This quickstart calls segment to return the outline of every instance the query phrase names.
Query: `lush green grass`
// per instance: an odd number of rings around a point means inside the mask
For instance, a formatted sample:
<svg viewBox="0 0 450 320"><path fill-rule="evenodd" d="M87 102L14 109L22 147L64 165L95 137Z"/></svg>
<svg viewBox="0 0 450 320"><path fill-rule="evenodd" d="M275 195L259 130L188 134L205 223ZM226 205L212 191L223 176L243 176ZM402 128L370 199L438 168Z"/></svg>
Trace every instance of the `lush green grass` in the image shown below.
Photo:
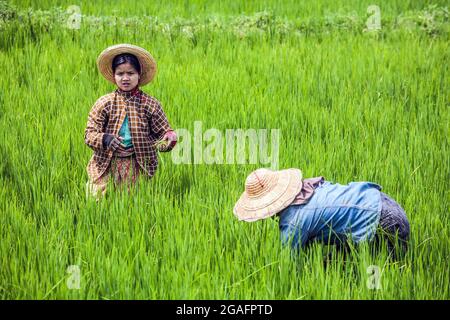
<svg viewBox="0 0 450 320"><path fill-rule="evenodd" d="M2 69L0 100L0 185L0 254L0 297L4 299L80 298L101 299L350 299L448 299L450 278L449 255L449 183L450 179L449 142L449 44L447 19L441 32L431 33L424 29L402 30L393 28L376 35L333 27L317 33L290 32L283 35L270 33L270 28L242 37L229 30L197 33L194 38L141 29L105 27L101 31L84 26L79 30L68 30L55 25L49 32L25 22L9 20L0 32L0 65ZM142 181L132 195L113 193L99 203L85 198L86 166L92 152L83 142L87 115L96 98L115 89L99 75L95 65L96 56L108 45L122 42L133 43L147 48L158 61L159 72L154 82L142 89L161 101L173 127L193 130L194 121L203 121L203 129L256 128L281 128L280 168L300 167L305 177L323 175L329 180L342 183L364 180L377 182L405 208L411 223L412 239L407 257L397 262L389 261L385 252L372 254L364 247L345 258L338 252L326 269L322 262L327 248L314 246L295 259L280 244L276 221L271 219L250 224L237 221L231 210L243 190L245 177L258 165L174 165L169 154L160 154L161 165L154 179ZM304 11L319 18L326 6L339 11L340 2L279 6L276 1L268 3L269 8L279 15ZM248 2L242 1L232 7L208 2L204 14L238 14ZM381 290L369 290L367 268L370 264L382 268ZM78 265L81 270L81 289L67 289L68 265ZM422 10L418 1L396 1L390 5L395 16L406 10ZM105 3L85 9L94 15L112 8ZM172 4L175 12L188 15L192 11L181 2ZM259 3L248 9L249 14L263 9ZM167 6L162 17L170 17Z"/></svg>
<svg viewBox="0 0 450 320"><path fill-rule="evenodd" d="M368 6L375 4L381 8L383 14L390 15L404 13L410 10L421 10L431 4L442 6L449 5L446 0L380 0L376 1L368 0L327 0L315 1L309 0L305 1L287 0L282 1L264 0L249 1L245 0L223 0L219 1L203 0L173 0L169 1L159 0L128 2L121 0L110 1L106 0L93 1L73 0L12 0L11 3L24 8L28 7L47 10L57 6L65 9L71 5L78 5L84 14L95 15L107 15L116 14L121 16L150 15L165 18L173 18L174 16L189 17L216 15L226 15L249 14L266 10L270 11L278 15L291 18L304 17L317 17L329 13L357 11L361 14L366 12Z"/></svg>

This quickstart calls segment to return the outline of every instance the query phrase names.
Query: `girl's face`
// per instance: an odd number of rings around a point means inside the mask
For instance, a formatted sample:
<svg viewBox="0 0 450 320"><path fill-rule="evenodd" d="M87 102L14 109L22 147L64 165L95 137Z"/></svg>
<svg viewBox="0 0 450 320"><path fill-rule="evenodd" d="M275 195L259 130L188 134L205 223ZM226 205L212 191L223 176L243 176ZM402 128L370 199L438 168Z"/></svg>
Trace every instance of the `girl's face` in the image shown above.
<svg viewBox="0 0 450 320"><path fill-rule="evenodd" d="M127 62L128 63L121 64L116 68L114 76L115 76L115 81L117 85L121 90L125 91L129 91L133 89L138 85L139 79L139 74L135 68L129 63Z"/></svg>

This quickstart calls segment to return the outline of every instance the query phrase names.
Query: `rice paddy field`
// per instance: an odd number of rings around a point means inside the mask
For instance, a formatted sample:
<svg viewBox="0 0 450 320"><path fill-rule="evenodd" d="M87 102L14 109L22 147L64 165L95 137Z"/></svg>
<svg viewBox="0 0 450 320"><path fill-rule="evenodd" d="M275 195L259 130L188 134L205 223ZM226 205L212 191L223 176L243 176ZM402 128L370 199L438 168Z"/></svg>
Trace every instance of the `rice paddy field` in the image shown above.
<svg viewBox="0 0 450 320"><path fill-rule="evenodd" d="M142 1L131 4L127 1L0 1L0 187L0 299L425 299L450 299L450 252L449 35L448 2L407 0L349 1ZM159 153L160 168L151 180L143 178L129 194L112 189L100 202L85 197L86 167L93 151L83 143L88 113L97 98L116 89L99 74L95 59L106 47L119 43L131 43L148 49L158 62L158 73L154 81L141 89L160 100L174 130L184 129L194 134L194 122L201 121L203 132L212 127L224 133L227 129L280 129L278 168L301 168L304 177L323 176L332 182L375 181L404 207L411 224L410 247L405 257L393 261L384 250L374 252L365 244L345 256L331 247L314 245L295 257L280 243L277 219L269 219L252 223L239 222L233 214L233 206L244 189L244 180L252 170L267 165L259 163L174 163L173 156L180 144L170 153ZM370 28L375 14L367 7L377 4L381 28ZM208 144L192 138L192 147L205 148ZM330 251L331 259L323 264Z"/></svg>

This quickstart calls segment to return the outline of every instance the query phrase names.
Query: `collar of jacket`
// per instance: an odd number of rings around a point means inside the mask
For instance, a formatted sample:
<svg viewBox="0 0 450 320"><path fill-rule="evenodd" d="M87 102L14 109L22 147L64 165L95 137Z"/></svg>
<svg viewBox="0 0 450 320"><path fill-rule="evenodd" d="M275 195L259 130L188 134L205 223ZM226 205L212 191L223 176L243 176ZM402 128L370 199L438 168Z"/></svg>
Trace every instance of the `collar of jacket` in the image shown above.
<svg viewBox="0 0 450 320"><path fill-rule="evenodd" d="M115 92L123 97L128 99L135 96L139 96L141 93L141 89L140 91L139 86L136 86L135 88L129 91L124 91L119 88L116 89Z"/></svg>

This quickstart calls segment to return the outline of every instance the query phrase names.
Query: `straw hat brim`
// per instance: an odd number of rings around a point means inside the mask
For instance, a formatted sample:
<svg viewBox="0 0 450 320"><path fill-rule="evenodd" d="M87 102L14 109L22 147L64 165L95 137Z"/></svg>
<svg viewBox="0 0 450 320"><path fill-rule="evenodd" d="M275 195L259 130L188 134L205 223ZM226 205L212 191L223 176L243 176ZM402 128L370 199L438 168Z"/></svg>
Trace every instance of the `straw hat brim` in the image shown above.
<svg viewBox="0 0 450 320"><path fill-rule="evenodd" d="M274 215L289 206L301 190L302 186L302 174L300 170L295 168L277 171L276 172L278 178L277 183L273 188L273 189L257 197L250 197L245 191L236 203L234 209L234 213L240 221L241 220L251 222L270 217Z"/></svg>
<svg viewBox="0 0 450 320"><path fill-rule="evenodd" d="M117 55L125 53L129 53L135 55L139 62L141 67L141 73L139 83L142 86L147 84L152 81L157 71L157 67L156 62L148 51L140 47L134 45L128 44L118 44L107 48L98 56L97 61L97 66L101 74L109 81L116 85L112 68L112 64L113 60Z"/></svg>

